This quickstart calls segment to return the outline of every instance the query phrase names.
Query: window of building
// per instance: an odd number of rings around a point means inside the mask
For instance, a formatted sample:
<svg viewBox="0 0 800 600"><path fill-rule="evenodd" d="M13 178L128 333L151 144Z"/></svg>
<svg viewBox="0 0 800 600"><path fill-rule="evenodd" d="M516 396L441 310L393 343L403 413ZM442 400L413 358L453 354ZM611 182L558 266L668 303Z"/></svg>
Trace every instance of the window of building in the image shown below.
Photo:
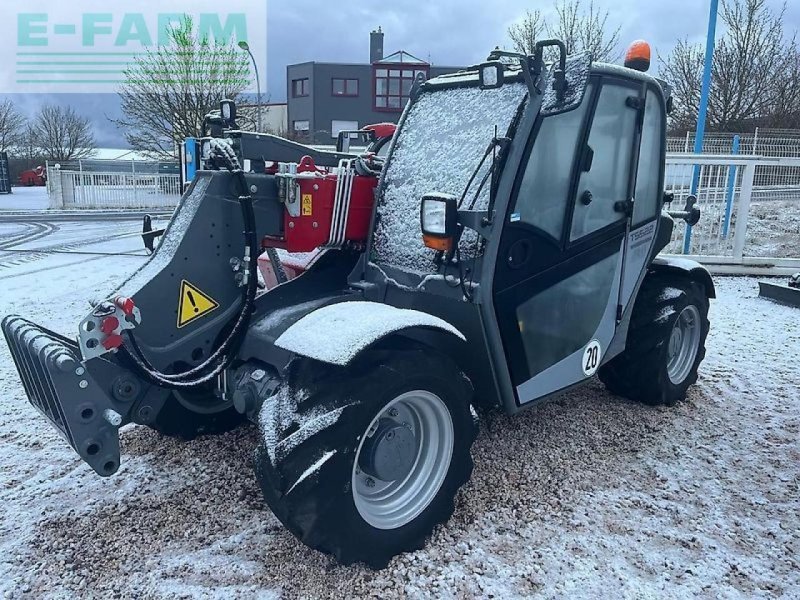
<svg viewBox="0 0 800 600"><path fill-rule="evenodd" d="M358 79L332 78L332 96L339 96L354 97L359 95L359 83Z"/></svg>
<svg viewBox="0 0 800 600"><path fill-rule="evenodd" d="M292 93L293 97L304 97L309 95L310 91L309 78L303 78L301 79L296 79L292 81Z"/></svg>
<svg viewBox="0 0 800 600"><path fill-rule="evenodd" d="M332 138L338 138L339 133L342 131L356 131L359 129L359 125L358 121L340 120L333 120L331 126L331 130ZM358 136L350 135L351 139L354 139Z"/></svg>
<svg viewBox="0 0 800 600"><path fill-rule="evenodd" d="M374 71L375 89L374 87L375 109L381 111L401 111L408 101L412 86L418 74L428 77L428 68L403 68L398 63L397 68L393 68L389 65L376 65Z"/></svg>

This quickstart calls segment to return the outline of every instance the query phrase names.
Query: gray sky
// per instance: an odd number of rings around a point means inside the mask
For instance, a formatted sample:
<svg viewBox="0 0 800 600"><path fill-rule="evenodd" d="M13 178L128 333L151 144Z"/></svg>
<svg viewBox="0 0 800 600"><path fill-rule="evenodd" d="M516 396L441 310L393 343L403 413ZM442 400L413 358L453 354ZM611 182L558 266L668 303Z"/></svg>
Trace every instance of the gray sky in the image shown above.
<svg viewBox="0 0 800 600"><path fill-rule="evenodd" d="M495 45L508 44L507 28L529 8L553 14L554 1L497 0L480 2L459 0L421 0L373 3L305 2L301 10L296 3L275 1L269 3L269 72L268 83L274 100L285 97L284 66L292 63L313 60L364 62L368 60L368 32L380 25L386 34L385 49L387 53L402 49L439 65L461 65L479 63ZM620 39L623 48L631 41L642 38L650 42L654 51L667 55L678 39L687 37L692 41L705 41L710 0L595 0L596 7L609 11L609 25L621 27ZM786 31L800 30L800 1L792 0L786 13ZM776 9L783 5L782 0L769 0L769 4Z"/></svg>
<svg viewBox="0 0 800 600"><path fill-rule="evenodd" d="M529 8L551 13L554 2L526 2L522 0L469 1L459 0L403 0L391 3L271 0L268 4L268 71L266 75L266 88L272 102L284 101L286 96L285 69L287 64L314 60L332 62L368 62L369 32L380 25L386 34L385 53L402 49L439 65L464 65L479 62L497 45L508 45L507 28ZM667 54L678 39L688 37L690 41L704 42L707 27L709 0L595 0L596 6L610 11L609 24L621 26L621 44L623 48L632 40L640 38L648 40L656 53ZM17 97L28 112L33 113L44 100L71 104L94 120L99 145L113 147L122 145L121 135L106 117L118 114L118 103L114 95L39 94ZM791 0L786 15L786 32L800 30L800 2ZM783 4L782 0L769 0L769 4L776 9Z"/></svg>

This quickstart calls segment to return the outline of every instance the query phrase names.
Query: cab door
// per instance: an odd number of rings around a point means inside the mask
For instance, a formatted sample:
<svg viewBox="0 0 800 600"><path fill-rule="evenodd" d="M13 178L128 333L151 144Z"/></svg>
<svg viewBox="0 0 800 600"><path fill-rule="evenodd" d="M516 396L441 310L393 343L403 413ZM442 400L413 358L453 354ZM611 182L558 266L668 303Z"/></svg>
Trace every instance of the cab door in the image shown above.
<svg viewBox="0 0 800 600"><path fill-rule="evenodd" d="M493 289L495 313L518 406L569 387L596 373L616 330L625 235L629 225L626 206L633 193L636 178L631 176L638 150L639 110L643 85L621 79L595 76L591 79L582 103L571 111L539 118L534 128L515 183L500 242Z"/></svg>

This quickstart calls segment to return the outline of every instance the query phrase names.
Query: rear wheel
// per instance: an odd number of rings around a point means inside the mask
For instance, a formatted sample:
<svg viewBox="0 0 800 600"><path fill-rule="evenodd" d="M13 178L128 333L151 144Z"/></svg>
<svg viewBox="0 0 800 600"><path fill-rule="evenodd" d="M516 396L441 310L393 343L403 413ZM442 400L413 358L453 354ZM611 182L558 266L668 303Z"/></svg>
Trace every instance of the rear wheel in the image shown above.
<svg viewBox="0 0 800 600"><path fill-rule="evenodd" d="M601 368L598 376L612 393L652 405L673 405L685 398L688 388L697 381L698 368L705 355L705 342L709 329L708 313L709 303L705 289L701 284L684 276L647 277L636 300L627 339L626 350Z"/></svg>
<svg viewBox="0 0 800 600"><path fill-rule="evenodd" d="M371 351L367 358L348 368L335 367L306 359L299 360L285 386L264 404L259 420L264 440L256 452L256 472L267 503L283 524L308 546L334 555L340 563L364 562L375 568L383 568L395 554L421 548L435 526L452 516L456 491L470 478L473 463L469 452L477 430L470 408L472 386L449 359L423 346L409 345L401 349Z"/></svg>

